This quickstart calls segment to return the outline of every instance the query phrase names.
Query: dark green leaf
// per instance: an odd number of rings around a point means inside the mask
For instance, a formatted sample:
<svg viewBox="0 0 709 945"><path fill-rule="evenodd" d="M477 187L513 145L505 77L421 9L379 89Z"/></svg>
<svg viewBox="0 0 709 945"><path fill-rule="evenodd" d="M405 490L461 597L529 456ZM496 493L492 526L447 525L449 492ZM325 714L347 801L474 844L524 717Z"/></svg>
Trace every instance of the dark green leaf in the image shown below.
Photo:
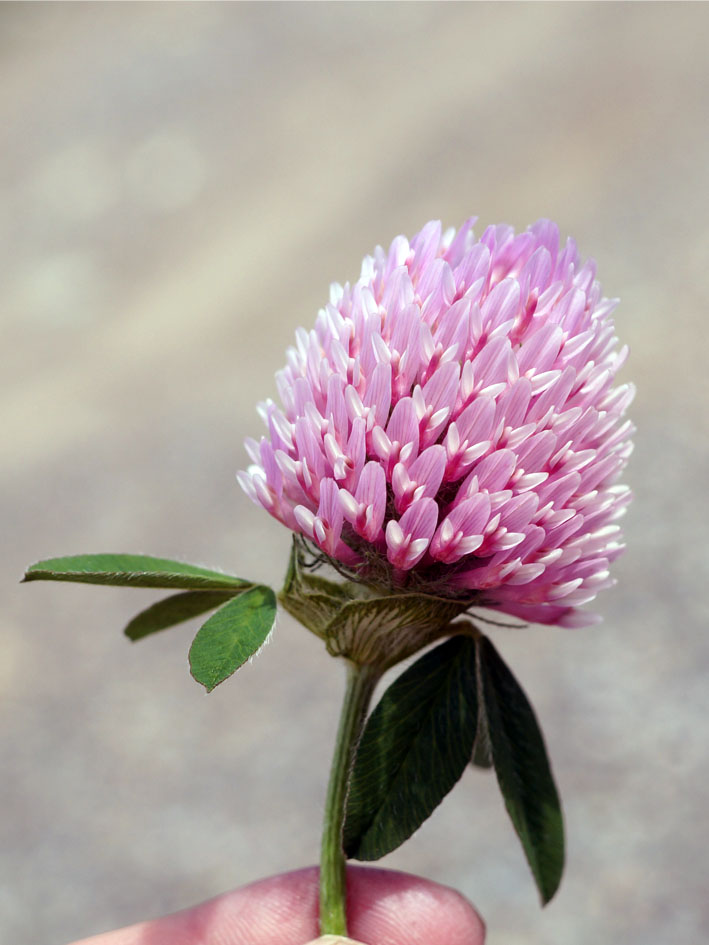
<svg viewBox="0 0 709 945"><path fill-rule="evenodd" d="M483 701L493 763L509 815L520 839L544 904L552 898L560 883L564 862L564 834L561 808L541 732L532 708L520 686L489 640L482 636L477 643L479 689Z"/></svg>
<svg viewBox="0 0 709 945"><path fill-rule="evenodd" d="M234 591L186 591L166 598L152 605L133 618L124 630L125 635L134 641L167 628L214 609L234 596Z"/></svg>
<svg viewBox="0 0 709 945"><path fill-rule="evenodd" d="M276 614L276 598L274 592L266 586L257 585L224 605L200 628L191 646L189 656L191 672L196 681L200 683L210 692L259 650L272 630Z"/></svg>
<svg viewBox="0 0 709 945"><path fill-rule="evenodd" d="M491 769L493 765L491 750L484 711L483 699L479 699L478 722L471 761L471 764L478 768L487 769Z"/></svg>
<svg viewBox="0 0 709 945"><path fill-rule="evenodd" d="M358 749L349 792L343 844L347 855L362 860L375 860L397 848L423 823L458 780L471 759L478 718L474 640L463 636L456 636L423 655L389 687L369 719Z"/></svg>
<svg viewBox="0 0 709 945"><path fill-rule="evenodd" d="M25 574L23 581L43 580L66 581L105 585L162 588L176 588L209 590L226 589L234 587L249 587L250 583L239 578L189 564L150 556L121 554L89 554L48 559L32 565Z"/></svg>

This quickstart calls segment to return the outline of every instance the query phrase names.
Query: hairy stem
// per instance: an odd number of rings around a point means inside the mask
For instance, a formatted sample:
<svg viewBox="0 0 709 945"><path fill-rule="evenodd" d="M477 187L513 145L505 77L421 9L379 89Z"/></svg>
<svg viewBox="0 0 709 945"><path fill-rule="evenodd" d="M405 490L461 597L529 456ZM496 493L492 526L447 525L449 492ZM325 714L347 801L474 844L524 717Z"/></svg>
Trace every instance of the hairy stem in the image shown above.
<svg viewBox="0 0 709 945"><path fill-rule="evenodd" d="M372 694L380 675L379 671L371 667L347 663L347 684L336 739L325 806L321 851L320 872L320 934L347 935L346 908L346 882L345 859L342 842L348 783L357 747Z"/></svg>

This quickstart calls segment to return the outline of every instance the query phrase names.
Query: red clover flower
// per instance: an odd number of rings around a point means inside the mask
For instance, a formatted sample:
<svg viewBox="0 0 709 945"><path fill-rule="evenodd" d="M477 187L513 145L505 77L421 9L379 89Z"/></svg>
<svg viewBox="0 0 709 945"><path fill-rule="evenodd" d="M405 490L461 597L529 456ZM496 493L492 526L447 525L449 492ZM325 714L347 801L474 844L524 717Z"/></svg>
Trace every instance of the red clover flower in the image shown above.
<svg viewBox="0 0 709 945"><path fill-rule="evenodd" d="M475 241L471 218L456 233L431 220L411 241L398 235L386 253L380 246L363 261L360 278L352 286L335 284L310 333L301 328L276 380L283 408L268 400L259 407L269 435L245 442L253 464L237 478L249 497L365 582L380 583L383 569L392 588L411 587L493 608L529 621L579 627L595 619L576 609L612 583L608 567L623 549L618 521L631 497L628 487L616 483L631 452L632 424L621 419L635 392L631 383L613 387L615 376L627 357L627 346L618 349L611 314L617 301L602 298L592 260L581 264L573 239L560 249L558 227L542 219L519 235L508 225L491 226Z"/></svg>

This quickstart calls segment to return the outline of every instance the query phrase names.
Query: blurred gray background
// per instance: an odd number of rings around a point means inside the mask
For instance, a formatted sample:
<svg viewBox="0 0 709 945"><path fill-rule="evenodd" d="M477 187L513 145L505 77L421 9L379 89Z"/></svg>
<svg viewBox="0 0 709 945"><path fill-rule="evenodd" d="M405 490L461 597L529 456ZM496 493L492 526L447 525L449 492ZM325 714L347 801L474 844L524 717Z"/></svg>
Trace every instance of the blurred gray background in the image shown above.
<svg viewBox="0 0 709 945"><path fill-rule="evenodd" d="M625 524L629 550L614 569L620 585L596 602L606 621L588 631L494 632L494 639L525 685L543 722L567 814L568 868L557 898L542 912L493 778L472 770L415 838L383 863L457 886L488 919L490 945L623 943L627 945L693 945L709 935L707 620L707 305L709 301L709 7L705 4L36 4L3 4L0 10L0 263L2 275L2 630L0 655L0 941L13 945L52 945L192 904L240 883L316 861L323 792L343 679L318 641L284 615L266 652L208 698L190 678L185 657L195 628L189 624L132 646L120 628L155 592L16 583L27 562L82 551L133 550L193 560L280 585L290 542L285 530L244 498L233 475L247 461L241 440L262 430L254 403L276 392L273 377L298 324L310 326L332 280L356 279L362 255L435 217L457 227L468 214L521 227L549 215L596 260L605 294L622 297L616 327L633 352L622 379L636 381L637 449L627 474L637 495Z"/></svg>

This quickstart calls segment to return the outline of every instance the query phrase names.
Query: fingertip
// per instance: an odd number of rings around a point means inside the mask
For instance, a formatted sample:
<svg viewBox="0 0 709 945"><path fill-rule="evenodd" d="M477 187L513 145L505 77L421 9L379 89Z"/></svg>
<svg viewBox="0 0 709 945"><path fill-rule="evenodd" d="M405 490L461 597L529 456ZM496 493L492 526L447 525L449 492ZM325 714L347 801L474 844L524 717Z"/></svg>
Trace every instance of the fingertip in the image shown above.
<svg viewBox="0 0 709 945"><path fill-rule="evenodd" d="M468 900L456 890L410 874L370 868L348 867L348 921L350 933L354 938L372 945L450 945L483 945L485 938L485 926L483 920Z"/></svg>

